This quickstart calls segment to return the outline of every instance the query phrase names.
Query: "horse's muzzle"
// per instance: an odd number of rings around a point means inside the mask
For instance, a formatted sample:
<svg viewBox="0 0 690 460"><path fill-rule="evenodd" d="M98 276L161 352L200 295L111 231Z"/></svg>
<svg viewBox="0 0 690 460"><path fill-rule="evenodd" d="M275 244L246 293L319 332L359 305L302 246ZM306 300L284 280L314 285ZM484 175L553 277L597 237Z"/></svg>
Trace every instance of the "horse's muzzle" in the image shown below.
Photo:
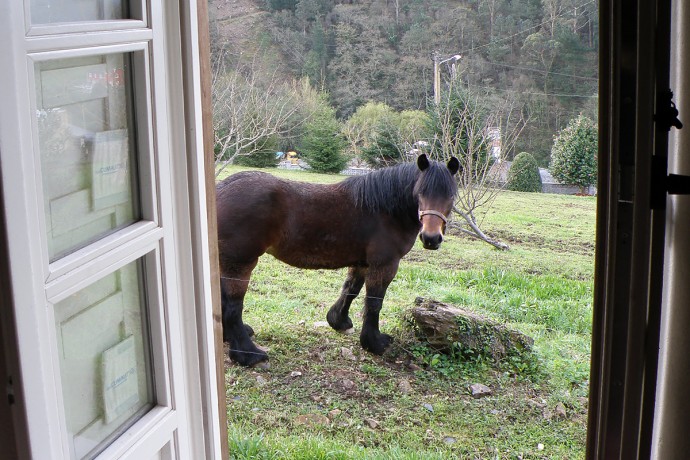
<svg viewBox="0 0 690 460"><path fill-rule="evenodd" d="M430 235L424 233L420 233L419 237L425 249L434 250L439 248L443 240L443 235L440 233Z"/></svg>

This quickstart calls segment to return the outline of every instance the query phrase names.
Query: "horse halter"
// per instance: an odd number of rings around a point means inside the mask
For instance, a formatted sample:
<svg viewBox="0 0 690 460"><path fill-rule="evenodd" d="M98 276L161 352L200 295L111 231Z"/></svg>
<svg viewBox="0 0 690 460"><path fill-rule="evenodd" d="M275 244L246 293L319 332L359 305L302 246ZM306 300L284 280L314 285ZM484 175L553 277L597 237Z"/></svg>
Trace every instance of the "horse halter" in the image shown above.
<svg viewBox="0 0 690 460"><path fill-rule="evenodd" d="M428 215L433 215L438 217L443 221L444 225L447 224L447 219L445 215L438 211L432 210L425 210L423 211L418 211L419 218L420 222L423 216Z"/></svg>

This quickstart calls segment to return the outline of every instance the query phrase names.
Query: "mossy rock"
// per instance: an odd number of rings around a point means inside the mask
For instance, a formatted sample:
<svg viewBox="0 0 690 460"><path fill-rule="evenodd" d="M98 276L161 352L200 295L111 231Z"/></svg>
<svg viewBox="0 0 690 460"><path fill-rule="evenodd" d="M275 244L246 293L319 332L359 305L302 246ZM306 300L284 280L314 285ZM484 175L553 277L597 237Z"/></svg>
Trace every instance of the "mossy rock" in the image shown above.
<svg viewBox="0 0 690 460"><path fill-rule="evenodd" d="M508 357L518 356L531 352L534 342L532 338L475 313L430 299L416 298L414 307L407 314L413 325L416 337L420 340L427 343L432 349L448 354L460 352L464 354L489 358L498 363Z"/></svg>

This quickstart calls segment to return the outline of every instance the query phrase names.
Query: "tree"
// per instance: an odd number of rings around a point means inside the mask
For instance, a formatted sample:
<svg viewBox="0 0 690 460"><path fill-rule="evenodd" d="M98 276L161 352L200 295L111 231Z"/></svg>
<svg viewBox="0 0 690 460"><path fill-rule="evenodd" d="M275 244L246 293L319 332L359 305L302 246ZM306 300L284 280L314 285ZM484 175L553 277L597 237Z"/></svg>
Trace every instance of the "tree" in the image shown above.
<svg viewBox="0 0 690 460"><path fill-rule="evenodd" d="M294 82L290 84L280 82L275 73L262 82L257 77L262 73L255 70L254 65L248 68L239 67L227 72L222 53L214 64L212 79L213 121L215 144L216 177L239 156L248 156L260 152L264 152L271 141L278 138L289 138L295 135L296 130L307 120L310 114L302 110L303 100L300 93L301 86Z"/></svg>
<svg viewBox="0 0 690 460"><path fill-rule="evenodd" d="M492 166L495 162L504 158L506 152L511 151L515 142L526 122L511 100L492 100L489 105L487 95L470 92L468 89L452 83L439 105L432 107L430 116L434 125L435 136L429 141L432 157L445 161L454 156L460 160L462 173L457 174L459 191L453 210L462 220L464 225L454 224L461 232L482 240L501 250L509 249L507 245L488 236L481 229L476 215L479 210L488 210L501 189L497 187ZM496 143L500 145L497 150Z"/></svg>
<svg viewBox="0 0 690 460"><path fill-rule="evenodd" d="M318 87L323 87L326 76L325 72L328 58L326 48L326 39L323 27L319 21L312 27L311 38L311 49L307 54L303 65L302 74L309 78L310 81Z"/></svg>
<svg viewBox="0 0 690 460"><path fill-rule="evenodd" d="M253 153L250 155L240 155L235 158L235 164L252 167L261 168L276 167L278 162L278 158L275 154L279 147L279 141L277 135L275 135L265 137L258 141Z"/></svg>
<svg viewBox="0 0 690 460"><path fill-rule="evenodd" d="M549 170L556 179L563 183L576 185L580 187L580 192L584 194L585 188L595 183L597 176L597 126L593 121L582 114L570 121L566 127L555 136L553 145Z"/></svg>
<svg viewBox="0 0 690 460"><path fill-rule="evenodd" d="M418 141L426 141L430 136L430 118L428 113L420 110L403 110L399 115L399 137L402 143L407 149L414 149Z"/></svg>
<svg viewBox="0 0 690 460"><path fill-rule="evenodd" d="M506 187L508 190L526 192L542 192L542 183L538 165L534 157L530 153L524 152L520 152L514 159L508 174Z"/></svg>
<svg viewBox="0 0 690 460"><path fill-rule="evenodd" d="M397 124L399 116L391 107L384 103L370 101L358 108L343 125L343 134L348 143L348 150L350 155L356 157L360 156L361 149L369 147L374 141L379 131L379 129L383 124L390 125Z"/></svg>
<svg viewBox="0 0 690 460"><path fill-rule="evenodd" d="M325 173L339 173L347 165L347 159L344 155L345 141L340 133L341 127L335 116L335 110L324 103L322 107L314 113L309 122L305 125L304 134L299 144L299 148L305 160L314 171Z"/></svg>
<svg viewBox="0 0 690 460"><path fill-rule="evenodd" d="M548 87L549 75L552 71L556 60L562 48L562 43L556 39L540 31L532 34L526 38L522 47L522 52L527 64L535 64L544 70L543 85L543 89L544 93L548 94L549 86Z"/></svg>
<svg viewBox="0 0 690 460"><path fill-rule="evenodd" d="M373 141L367 146L361 149L361 157L366 163L375 168L379 168L393 165L404 161L406 157L406 152L400 137L399 127L390 122L390 120L382 120L376 130L376 134Z"/></svg>

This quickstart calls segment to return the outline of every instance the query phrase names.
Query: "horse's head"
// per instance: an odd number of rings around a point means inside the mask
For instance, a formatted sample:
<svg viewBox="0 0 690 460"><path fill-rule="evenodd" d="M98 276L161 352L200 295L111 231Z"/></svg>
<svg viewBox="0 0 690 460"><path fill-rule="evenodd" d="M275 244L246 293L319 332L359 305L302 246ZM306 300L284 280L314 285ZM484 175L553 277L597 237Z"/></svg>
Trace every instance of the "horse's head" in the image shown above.
<svg viewBox="0 0 690 460"><path fill-rule="evenodd" d="M417 164L421 172L415 184L414 193L418 201L418 214L421 225L419 236L425 249L438 249L442 241L446 226L447 218L450 214L457 191L457 183L453 177L461 167L457 158L452 157L446 165L428 159L423 153L417 160Z"/></svg>

